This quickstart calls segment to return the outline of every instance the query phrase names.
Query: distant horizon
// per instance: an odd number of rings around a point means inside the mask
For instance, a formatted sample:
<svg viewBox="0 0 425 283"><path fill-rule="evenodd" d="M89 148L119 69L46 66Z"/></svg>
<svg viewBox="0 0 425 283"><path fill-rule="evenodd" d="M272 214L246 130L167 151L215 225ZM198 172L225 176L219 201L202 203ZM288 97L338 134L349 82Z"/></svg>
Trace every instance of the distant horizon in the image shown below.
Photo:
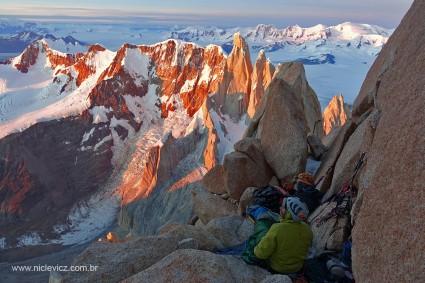
<svg viewBox="0 0 425 283"><path fill-rule="evenodd" d="M346 22L376 25L386 28L396 28L414 0L359 0L354 3L347 3L341 4L339 0L324 0L319 3L314 0L302 0L295 2L287 0L270 0L264 5L257 1L241 0L227 1L221 0L210 2L199 0L185 0L179 1L163 0L158 4L144 3L134 0L123 0L118 3L111 0L94 0L90 1L74 0L72 5L64 3L54 3L44 0L19 1L20 5L11 0L3 0L0 18L10 19L14 18L26 21L49 23L60 22L119 24L128 24L152 26L192 26L196 25L207 26L214 26L222 28L255 26L259 24L273 25L280 29L292 25L298 25L302 27L309 27L321 24L328 26L334 26Z"/></svg>
<svg viewBox="0 0 425 283"><path fill-rule="evenodd" d="M273 26L279 29L284 29L290 26L298 26L302 28L310 28L319 25L323 25L327 27L335 26L346 23L361 24L365 24L377 26L390 30L394 29L398 26L388 27L376 24L365 22L343 21L333 24L326 24L319 22L308 25L302 25L298 23L294 23L280 26L273 23L261 22L243 26L229 25L199 24L158 24L138 22L134 20L128 19L117 18L106 20L105 19L93 18L66 17L61 19L41 17L17 17L0 15L0 21L5 20L11 20L15 21L17 20L23 23L48 24L52 24L53 26L56 24L73 24L77 25L81 24L83 25L92 23L98 25L127 25L137 27L141 27L141 26L159 30L168 29L182 29L188 27L215 27L221 29L244 28L253 28L260 25Z"/></svg>

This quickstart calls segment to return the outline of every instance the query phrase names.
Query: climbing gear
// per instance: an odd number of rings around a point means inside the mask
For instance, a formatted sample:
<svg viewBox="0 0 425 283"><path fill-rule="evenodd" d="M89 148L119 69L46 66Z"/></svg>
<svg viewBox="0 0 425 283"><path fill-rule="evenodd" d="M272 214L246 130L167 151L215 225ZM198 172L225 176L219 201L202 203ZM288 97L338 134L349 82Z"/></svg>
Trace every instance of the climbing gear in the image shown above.
<svg viewBox="0 0 425 283"><path fill-rule="evenodd" d="M312 174L308 173L300 173L297 178L297 182L301 182L306 184L309 185L313 185L314 183L314 176Z"/></svg>
<svg viewBox="0 0 425 283"><path fill-rule="evenodd" d="M300 200L299 198L295 197L287 197L283 202L282 206L285 206L291 215L293 220L297 222L301 222L305 220L308 216L309 212L307 205Z"/></svg>
<svg viewBox="0 0 425 283"><path fill-rule="evenodd" d="M366 153L367 152L363 152L360 157L355 167L353 175L344 182L342 187L338 193L332 197L332 199L324 201L323 203L328 202L315 217L314 217L307 223L312 223L327 207L331 202L336 201L337 202L335 207L328 213L317 219L317 223L321 224L326 221L332 217L336 217L347 214L351 211L353 200L353 181L363 164Z"/></svg>
<svg viewBox="0 0 425 283"><path fill-rule="evenodd" d="M256 189L253 193L253 203L264 207L276 213L278 213L283 200L286 197L290 194L283 188L276 186L265 186Z"/></svg>

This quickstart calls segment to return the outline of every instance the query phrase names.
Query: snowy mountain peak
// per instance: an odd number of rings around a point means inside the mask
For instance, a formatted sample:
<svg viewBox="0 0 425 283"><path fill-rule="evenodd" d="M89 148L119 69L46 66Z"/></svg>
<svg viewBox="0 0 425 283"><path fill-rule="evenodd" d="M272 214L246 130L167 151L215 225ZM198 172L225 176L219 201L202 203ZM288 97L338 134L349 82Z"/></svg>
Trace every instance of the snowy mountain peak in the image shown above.
<svg viewBox="0 0 425 283"><path fill-rule="evenodd" d="M335 26L327 26L320 24L310 27L304 28L297 25L291 25L283 29L279 29L272 25L260 24L253 28L237 28L226 30L222 30L212 27L188 27L182 30L173 30L169 38L181 39L186 41L203 42L213 39L218 42L228 42L233 34L238 32L249 42L260 42L264 44L274 44L276 49L277 47L282 48L283 44L306 44L310 42L317 45L316 41L323 40L334 42L341 41L345 45L356 47L358 44L358 39L362 38L369 41L371 47L380 47L385 44L392 30L388 30L378 26L346 22Z"/></svg>
<svg viewBox="0 0 425 283"><path fill-rule="evenodd" d="M266 55L265 54L265 53L263 49L262 48L259 52L258 58L260 58Z"/></svg>
<svg viewBox="0 0 425 283"><path fill-rule="evenodd" d="M191 26L185 28L181 30L172 30L168 38L187 41L198 41L207 39L212 40L216 40L225 36L227 39L231 38L231 34L224 30L215 27L205 26Z"/></svg>
<svg viewBox="0 0 425 283"><path fill-rule="evenodd" d="M291 25L286 28L286 30L291 31L300 31L298 30L302 29L299 25L295 24L297 25Z"/></svg>
<svg viewBox="0 0 425 283"><path fill-rule="evenodd" d="M279 36L279 32L277 28L273 25L267 25L261 24L259 25L258 25L250 32L246 34L247 37L260 38L265 39L263 38L270 37L275 37Z"/></svg>
<svg viewBox="0 0 425 283"><path fill-rule="evenodd" d="M65 68L75 64L82 55L81 53L73 54L68 54L57 51L51 48L50 47L47 39L43 38L35 42L30 45L18 56L6 62L11 64L14 68L18 69L21 73L27 73L30 68L36 68L48 70L55 70L59 65L61 68Z"/></svg>
<svg viewBox="0 0 425 283"><path fill-rule="evenodd" d="M14 58L11 62L14 67L23 73L27 73L30 67L36 64L41 56L39 55L47 53L46 52L46 48L48 48L48 46L45 42L44 40L38 40L26 48L18 57Z"/></svg>
<svg viewBox="0 0 425 283"><path fill-rule="evenodd" d="M14 38L18 38L24 41L33 40L35 38L36 38L40 39L40 35L37 34L31 31L23 31L12 37Z"/></svg>
<svg viewBox="0 0 425 283"><path fill-rule="evenodd" d="M96 43L97 44L94 44L88 47L88 49L87 53L93 53L97 54L99 52L105 51L106 49L105 47L100 44Z"/></svg>

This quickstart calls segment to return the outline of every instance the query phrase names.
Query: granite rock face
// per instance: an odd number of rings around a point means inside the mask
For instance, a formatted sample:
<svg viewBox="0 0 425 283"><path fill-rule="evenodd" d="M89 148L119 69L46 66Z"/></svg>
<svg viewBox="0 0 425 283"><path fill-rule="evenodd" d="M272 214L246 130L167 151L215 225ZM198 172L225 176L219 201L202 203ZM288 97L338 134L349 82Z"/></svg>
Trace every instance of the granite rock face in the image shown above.
<svg viewBox="0 0 425 283"><path fill-rule="evenodd" d="M307 123L303 113L302 99L285 81L276 75L269 87L269 91L264 111L258 126L257 137L261 139L261 144L265 158L272 169L280 180L286 180L304 170L306 162L308 145L307 144Z"/></svg>
<svg viewBox="0 0 425 283"><path fill-rule="evenodd" d="M230 153L225 156L223 164L224 172L224 178L226 185L227 192L230 198L237 200L239 200L246 188L251 187L258 187L267 185L273 176L274 174L267 162L265 158L260 139L245 138L236 143L234 146L235 151Z"/></svg>
<svg viewBox="0 0 425 283"><path fill-rule="evenodd" d="M307 141L309 146L310 152L315 159L317 160L321 160L324 156L328 149L327 147L323 145L322 140L321 142L320 138L316 135L311 134L307 136Z"/></svg>
<svg viewBox="0 0 425 283"><path fill-rule="evenodd" d="M315 178L316 183L321 176L325 176L324 177L321 182L317 185L317 189L325 193L330 189L332 183L333 173L335 169L335 164L336 164L345 144L352 134L356 128L356 125L350 118L342 127L329 149L323 159L316 173Z"/></svg>
<svg viewBox="0 0 425 283"><path fill-rule="evenodd" d="M380 115L376 112L375 112L359 125L345 144L336 164L333 173L332 182L325 195L324 199L328 198L339 191L343 186L347 184L355 173L355 169L363 153L367 153L372 142L375 130L372 125L372 121L376 115ZM358 188L358 181L359 175L358 173L353 181L355 188Z"/></svg>
<svg viewBox="0 0 425 283"><path fill-rule="evenodd" d="M206 190L214 194L223 194L227 192L227 188L226 183L224 179L224 169L223 165L220 164L215 166L210 170L209 170L203 178L202 181L204 185Z"/></svg>
<svg viewBox="0 0 425 283"><path fill-rule="evenodd" d="M425 40L425 1L419 0L414 3L379 55L369 72L359 95L354 104L355 117L360 117L371 108L379 109L381 114L376 124L376 130L368 153L367 162L358 189L364 191L362 204L356 218L353 233L353 266L357 282L420 282L425 280L425 253L425 239L423 235L423 216L425 212L425 196L424 192L425 166L423 159L425 155L425 137L424 133L425 109L425 78L422 74L425 60L425 53L421 47Z"/></svg>
<svg viewBox="0 0 425 283"><path fill-rule="evenodd" d="M239 245L245 241L248 240L249 236L253 234L254 230L254 226L252 222L247 218L242 217L238 215L232 215L226 217L216 218L212 220L206 225L205 229L214 235L222 242L224 246L229 247L233 247Z"/></svg>

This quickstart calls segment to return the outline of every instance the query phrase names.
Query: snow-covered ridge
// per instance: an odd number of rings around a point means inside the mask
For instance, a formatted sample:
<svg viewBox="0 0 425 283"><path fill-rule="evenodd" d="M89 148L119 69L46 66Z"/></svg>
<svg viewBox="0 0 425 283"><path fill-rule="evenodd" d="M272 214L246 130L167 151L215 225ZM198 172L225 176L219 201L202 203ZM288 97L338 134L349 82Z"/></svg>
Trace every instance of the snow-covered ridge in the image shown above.
<svg viewBox="0 0 425 283"><path fill-rule="evenodd" d="M188 41L194 41L205 42L213 40L224 42L231 40L234 33L239 32L247 41L265 44L269 44L279 42L288 42L292 44L301 44L312 41L325 40L342 42L357 41L360 37L364 41L368 41L373 47L380 47L385 44L389 37L392 33L394 29L387 29L374 25L347 22L334 26L327 26L320 24L310 27L304 28L297 25L292 25L282 29L278 29L273 25L260 24L253 28L235 28L224 30L219 28L198 26L189 27L179 30L170 31L169 38L181 39Z"/></svg>
<svg viewBox="0 0 425 283"><path fill-rule="evenodd" d="M320 24L312 27L304 28L297 25L289 26L283 29L278 29L272 25L259 25L245 35L248 38L261 39L291 40L299 43L311 40L325 39L342 40L351 40L359 36L370 37L368 36L386 38L393 32L377 26L365 24L357 24L346 22L335 26L326 26Z"/></svg>
<svg viewBox="0 0 425 283"><path fill-rule="evenodd" d="M70 66L61 65L60 69L64 72L58 72L52 69L52 63L46 50L52 54L65 56L66 54L50 49L46 44L44 38L32 46L38 46L38 52L35 63L29 67L28 73L21 73L16 69L16 65L23 60L23 54L16 57L7 65L0 65L0 83L1 87L0 98L0 138L17 131L21 131L38 122L62 118L82 113L89 105L87 98L88 93L96 84L98 78L102 73L111 63L116 53L108 50L98 52L88 53L80 60L85 60L84 65L92 71L84 81L77 87L74 82L68 85L68 90L64 91L65 87L68 83L68 76L65 74L67 70L71 76L75 78L79 76L80 71L76 66L77 64Z"/></svg>
<svg viewBox="0 0 425 283"><path fill-rule="evenodd" d="M152 86L146 82L156 74L156 68L150 57L159 56L156 63L164 69L162 75L169 79L179 80L172 88L178 93L187 92L193 92L199 76L201 76L200 84L210 85L210 81L217 78L217 70L213 70L203 56L216 56L226 58L221 47L210 45L204 48L196 44L171 39L149 46L125 44L116 52L111 51L98 44L92 45L85 54L81 54L77 56L56 51L50 48L44 38L31 45L20 55L14 58L6 65L0 65L0 97L0 138L17 131L21 131L38 122L62 118L80 114L91 106L91 91L103 81L111 79L121 67L129 74L129 80L133 81L136 87L148 87L148 92L155 92L156 87ZM177 74L169 71L170 67L180 68L184 66L188 68L183 77L172 77ZM103 112L93 110L96 114L96 122L104 120ZM18 73L19 65L25 65L25 73ZM139 117L135 114L141 112L132 108L138 122ZM202 101L195 105L186 102L197 109ZM169 98L171 93L162 93ZM175 108L176 105L169 105L170 107ZM55 64L51 61L54 56ZM72 60L65 59L72 56ZM162 61L169 58L169 62ZM56 57L64 59L60 61ZM195 60L199 66L195 66ZM155 108L155 102L151 106Z"/></svg>

